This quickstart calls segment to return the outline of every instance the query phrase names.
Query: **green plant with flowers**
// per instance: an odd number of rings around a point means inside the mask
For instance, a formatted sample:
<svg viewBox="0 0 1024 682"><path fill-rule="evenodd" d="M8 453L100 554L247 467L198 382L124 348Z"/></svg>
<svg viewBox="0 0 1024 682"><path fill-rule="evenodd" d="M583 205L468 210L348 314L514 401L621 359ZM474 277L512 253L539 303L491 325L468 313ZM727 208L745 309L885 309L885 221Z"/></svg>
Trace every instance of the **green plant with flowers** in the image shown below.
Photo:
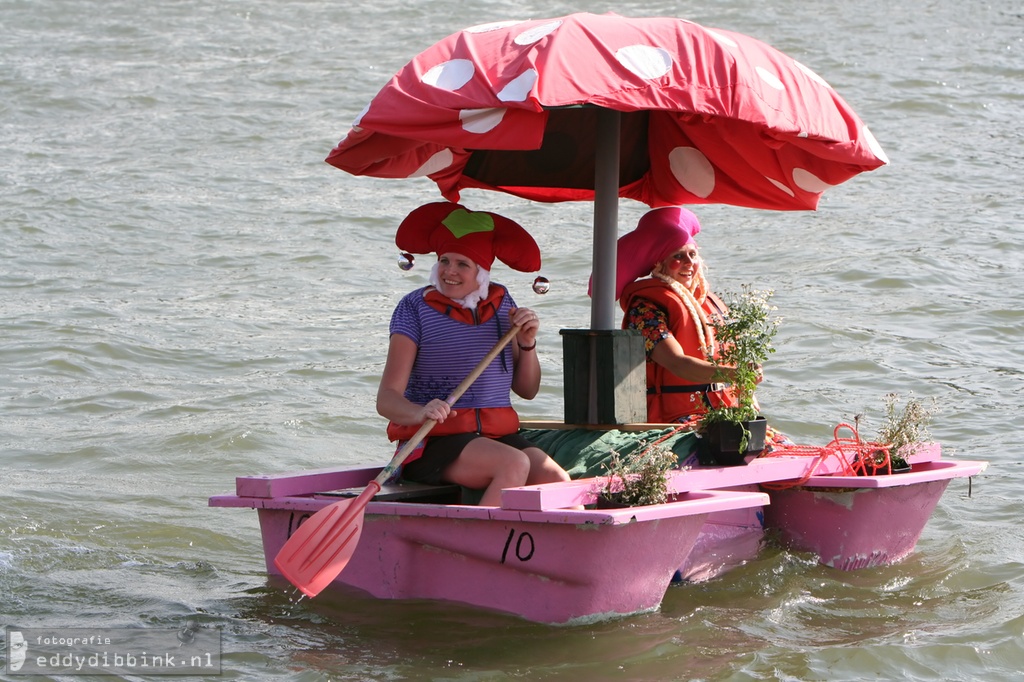
<svg viewBox="0 0 1024 682"><path fill-rule="evenodd" d="M678 458L670 448L659 442L649 445L642 439L632 451L624 454L615 450L611 451L608 462L602 465L607 473L597 494L606 500L628 506L642 506L666 503L668 496L668 471L678 463Z"/></svg>
<svg viewBox="0 0 1024 682"><path fill-rule="evenodd" d="M761 368L771 353L776 352L772 343L782 319L774 315L777 308L769 303L774 293L770 290L755 290L744 284L740 293L724 296L729 311L723 315L712 315L710 322L715 331L717 353L707 358L715 367L713 381L728 383L734 387L737 405L712 408L702 417L700 427L702 431L713 424L727 422L741 425L757 418L759 411L754 395L761 377ZM744 427L744 433L739 450L745 452L750 432Z"/></svg>
<svg viewBox="0 0 1024 682"><path fill-rule="evenodd" d="M909 457L915 453L922 443L930 438L928 427L936 411L936 403L934 399L927 405L911 394L901 409L902 398L897 392L884 395L885 409L885 418L877 433L876 442L886 446L891 470L910 469ZM871 463L878 468L886 467L885 451L879 450ZM862 415L856 415L854 424L858 426Z"/></svg>

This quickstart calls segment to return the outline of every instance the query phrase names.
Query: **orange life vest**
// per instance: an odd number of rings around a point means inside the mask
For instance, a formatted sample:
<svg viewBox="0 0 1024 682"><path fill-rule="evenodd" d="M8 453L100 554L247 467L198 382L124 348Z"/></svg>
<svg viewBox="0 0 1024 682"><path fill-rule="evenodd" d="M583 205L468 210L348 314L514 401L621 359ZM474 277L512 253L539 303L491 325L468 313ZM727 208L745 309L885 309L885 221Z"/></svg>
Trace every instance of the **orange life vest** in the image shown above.
<svg viewBox="0 0 1024 682"><path fill-rule="evenodd" d="M476 408L459 408L455 416L450 416L443 423L437 424L431 430L428 436L433 437L466 433L477 433L490 438L499 438L519 431L520 423L518 415L514 408L510 407ZM398 425L390 421L387 428L387 434L390 441L402 441L410 439L417 432L421 425Z"/></svg>
<svg viewBox="0 0 1024 682"><path fill-rule="evenodd" d="M671 423L691 415L705 413L710 407L737 406L733 388L722 384L705 384L695 385L682 379L648 357L646 363L648 421L655 423ZM688 357L704 358L696 328L689 311L678 296L670 287L660 280L649 278L636 281L626 286L620 299L620 305L627 314L637 298L648 300L667 313L669 329ZM724 312L724 307L720 309L709 295L701 307L709 314ZM628 319L624 317L622 328L628 328Z"/></svg>

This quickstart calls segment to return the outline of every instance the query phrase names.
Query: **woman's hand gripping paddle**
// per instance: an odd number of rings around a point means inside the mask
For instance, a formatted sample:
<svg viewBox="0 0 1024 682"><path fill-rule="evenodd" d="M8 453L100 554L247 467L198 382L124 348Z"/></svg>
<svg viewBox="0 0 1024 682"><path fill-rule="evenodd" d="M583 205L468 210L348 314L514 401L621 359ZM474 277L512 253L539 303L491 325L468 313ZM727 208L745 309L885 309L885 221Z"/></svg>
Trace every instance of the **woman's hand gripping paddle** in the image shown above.
<svg viewBox="0 0 1024 682"><path fill-rule="evenodd" d="M362 529L365 506L381 490L381 486L405 460L435 425L436 421L431 419L426 421L393 458L356 498L338 501L322 509L300 525L277 554L274 563L280 573L308 597L315 597L345 568L355 549ZM513 326L445 400L451 405L455 403L520 330L520 326Z"/></svg>

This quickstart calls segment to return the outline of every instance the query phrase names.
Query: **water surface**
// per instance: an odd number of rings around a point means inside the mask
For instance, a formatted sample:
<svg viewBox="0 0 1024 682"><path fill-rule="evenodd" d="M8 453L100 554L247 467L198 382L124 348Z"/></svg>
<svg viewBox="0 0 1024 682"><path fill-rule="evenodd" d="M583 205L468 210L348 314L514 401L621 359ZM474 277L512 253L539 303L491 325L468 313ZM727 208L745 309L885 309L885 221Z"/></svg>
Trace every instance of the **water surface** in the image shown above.
<svg viewBox="0 0 1024 682"><path fill-rule="evenodd" d="M931 430L948 455L990 460L986 474L950 484L912 556L897 566L845 574L822 567L810 556L769 547L754 561L710 584L672 587L658 612L595 625L557 629L447 603L379 601L332 592L296 604L290 587L266 578L254 512L206 508L242 474L385 462L391 454L372 403L386 350L386 318L402 293L424 283L426 271L395 268L394 229L407 211L438 196L432 182L354 179L322 161L369 99L414 53L461 27L503 19L553 17L580 8L565 2L196 2L157 3L0 0L4 39L0 47L0 453L0 601L4 626L178 627L188 619L223 630L225 679L363 680L1016 679L1024 664L1024 537L1019 524L1022 446L1014 425L1024 393L1022 233L1024 16L1014 2L931 2L926 9L882 2L590 2L589 11L678 16L755 35L825 76L869 124L893 163L828 192L815 213L769 213L729 207L698 207L714 287L734 291L743 283L774 289L783 324L761 396L767 414L802 442L825 443L835 424L861 413L879 418L888 391L937 400L941 415ZM470 206L501 212L527 225L541 244L552 292L541 298L529 291L532 277L497 268L494 275L545 321L538 348L547 383L537 400L517 405L525 418L558 418L563 407L559 328L587 327L591 208L588 204L540 205L482 191L465 195ZM634 224L644 207L622 203L622 231Z"/></svg>

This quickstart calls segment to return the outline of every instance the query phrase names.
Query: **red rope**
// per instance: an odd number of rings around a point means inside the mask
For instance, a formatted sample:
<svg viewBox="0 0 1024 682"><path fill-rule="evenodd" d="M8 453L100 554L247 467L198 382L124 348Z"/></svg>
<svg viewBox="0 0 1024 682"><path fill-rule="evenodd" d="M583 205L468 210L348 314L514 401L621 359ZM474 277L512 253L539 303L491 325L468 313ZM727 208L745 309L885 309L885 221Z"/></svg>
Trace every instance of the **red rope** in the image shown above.
<svg viewBox="0 0 1024 682"><path fill-rule="evenodd" d="M835 427L832 441L822 447L806 445L781 445L762 457L789 456L815 456L819 459L808 469L802 478L789 481L761 484L764 489L781 490L802 485L810 478L822 463L833 457L838 460L841 474L849 476L858 475L874 475L878 473L891 473L890 449L888 445L879 443L862 441L856 428L846 423L841 423ZM849 429L853 434L852 438L840 438L839 431L844 428Z"/></svg>
<svg viewBox="0 0 1024 682"><path fill-rule="evenodd" d="M684 431L690 430L688 427L681 425L673 428L665 434L653 442L647 449L651 449L663 442Z"/></svg>
<svg viewBox="0 0 1024 682"><path fill-rule="evenodd" d="M678 426L673 428L667 433L663 435L656 440L646 445L637 457L637 459L642 460L655 450L658 445L667 440L682 432L692 430L686 426Z"/></svg>

